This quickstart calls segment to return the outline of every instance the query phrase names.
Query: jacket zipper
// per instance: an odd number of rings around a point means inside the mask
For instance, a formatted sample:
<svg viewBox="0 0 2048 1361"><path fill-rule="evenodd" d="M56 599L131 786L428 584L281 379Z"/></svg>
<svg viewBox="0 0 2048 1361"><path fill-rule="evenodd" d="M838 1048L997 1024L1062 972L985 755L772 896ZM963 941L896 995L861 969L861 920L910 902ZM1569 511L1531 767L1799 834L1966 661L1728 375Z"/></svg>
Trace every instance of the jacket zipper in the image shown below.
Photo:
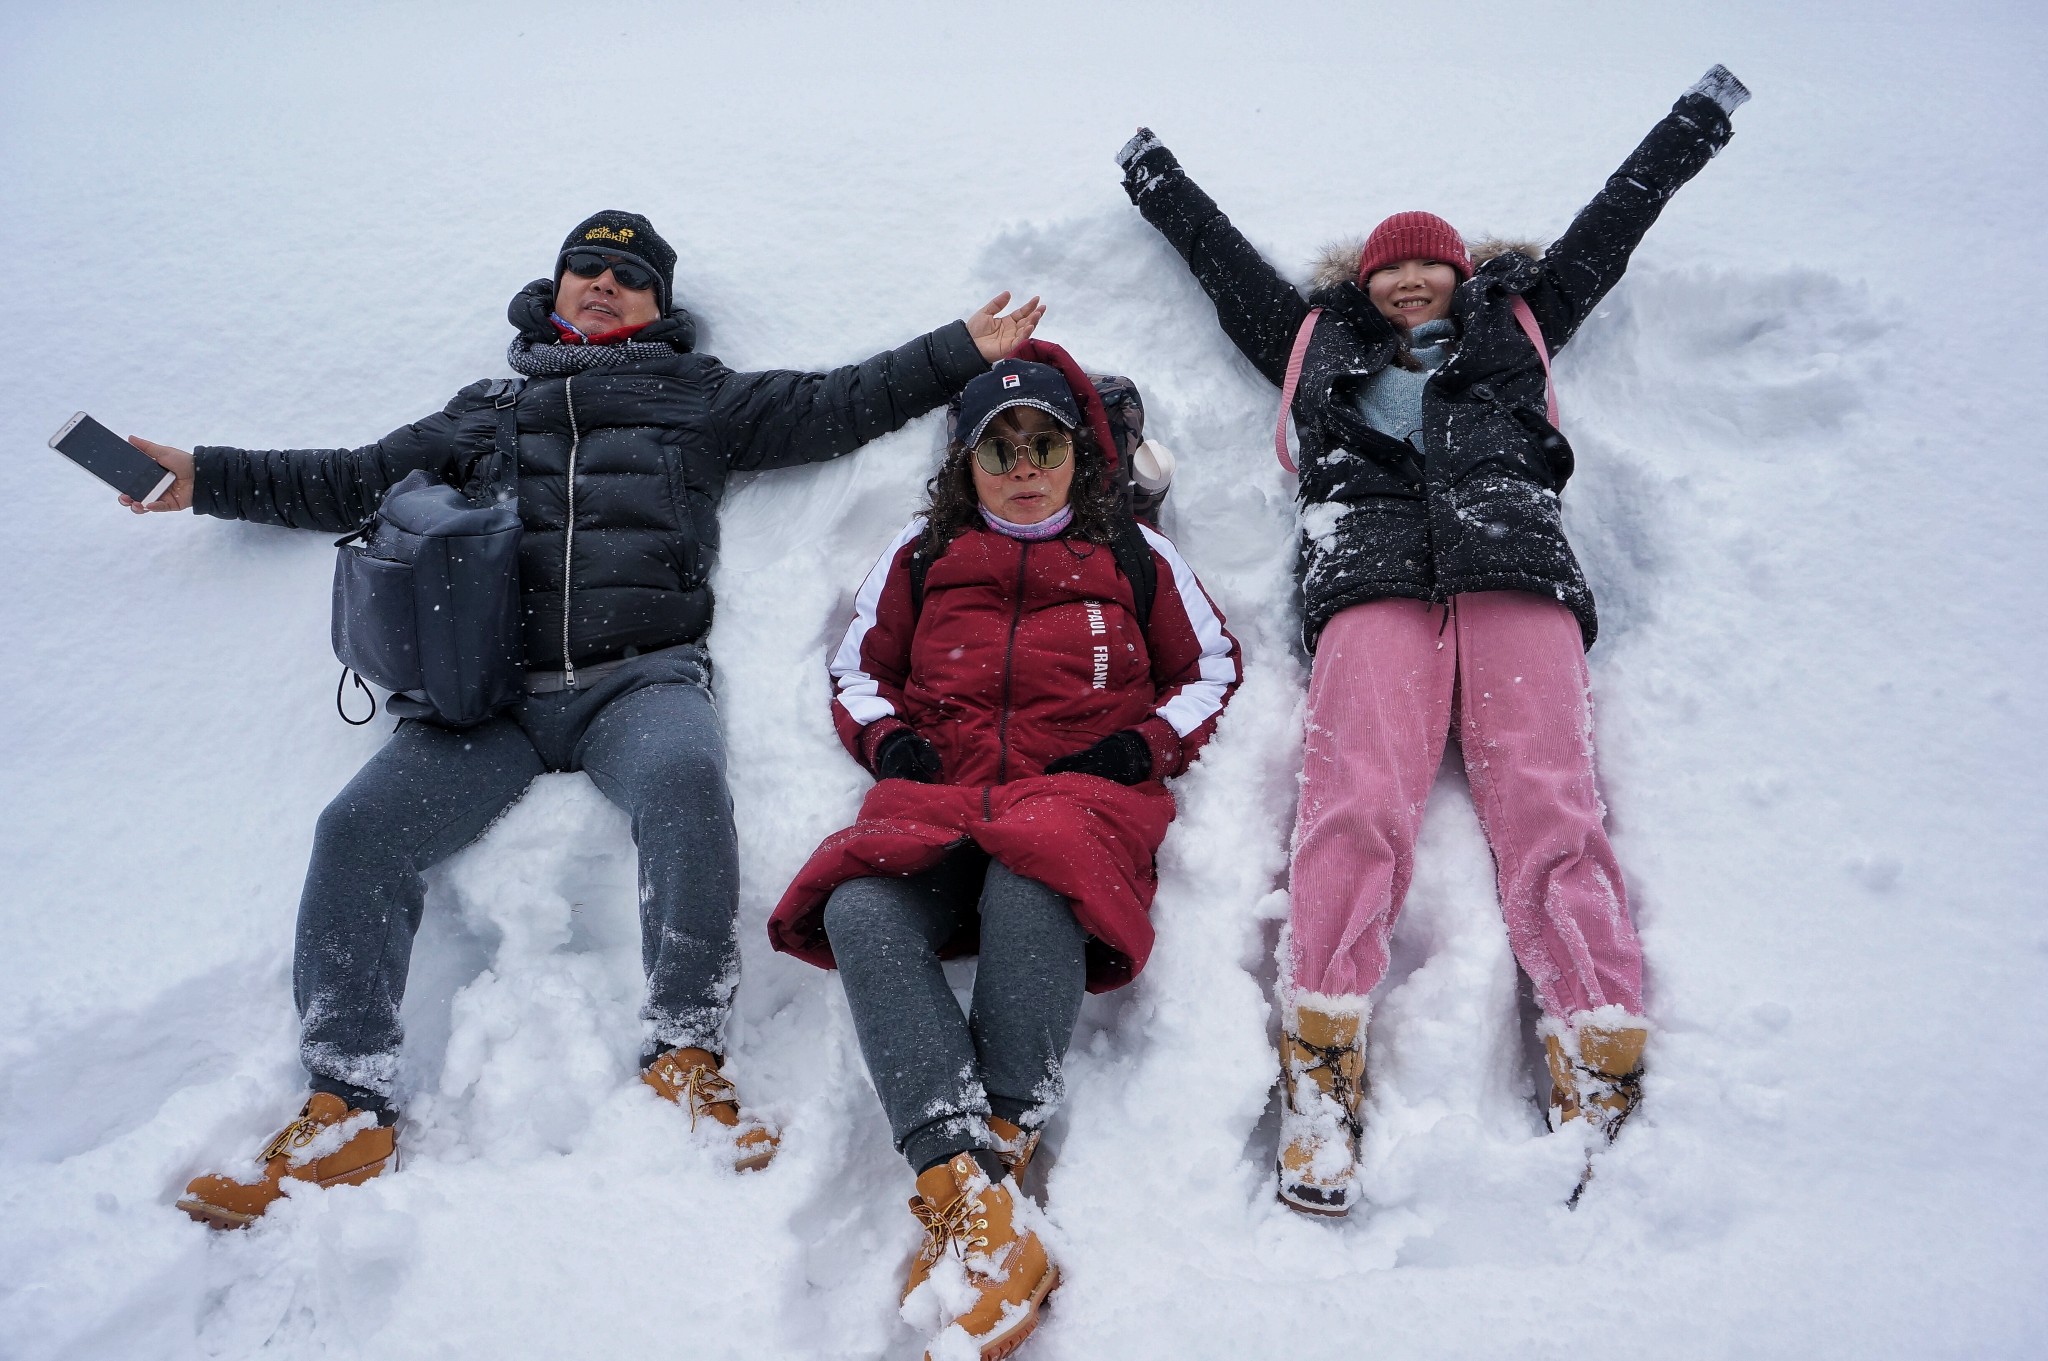
<svg viewBox="0 0 2048 1361"><path fill-rule="evenodd" d="M1013 682L1013 666L1015 638L1021 621L1028 554L1032 546L1031 541L1019 541L1020 553L1019 571L1012 617L1006 644L1002 710L999 719L999 762L997 784L1005 783L1007 776L1007 725L1011 710L1011 697Z"/></svg>
<svg viewBox="0 0 2048 1361"><path fill-rule="evenodd" d="M576 515L576 471L580 434L573 401L573 374L565 378L565 399L572 438L567 467L567 522L565 530L562 630L563 668L566 688L572 690L578 687L570 646L570 618L573 571L573 546Z"/></svg>

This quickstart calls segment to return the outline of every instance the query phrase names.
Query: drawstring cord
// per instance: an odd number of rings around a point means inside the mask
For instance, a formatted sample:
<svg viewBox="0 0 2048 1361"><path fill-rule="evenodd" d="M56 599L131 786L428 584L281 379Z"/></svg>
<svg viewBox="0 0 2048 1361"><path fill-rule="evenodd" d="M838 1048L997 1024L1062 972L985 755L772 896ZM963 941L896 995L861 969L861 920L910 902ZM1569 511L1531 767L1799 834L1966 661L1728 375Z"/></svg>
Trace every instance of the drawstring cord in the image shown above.
<svg viewBox="0 0 2048 1361"><path fill-rule="evenodd" d="M346 722L353 726L363 726L374 720L378 708L375 694L369 690L362 677L344 665L338 679L335 701L338 714ZM368 713L361 719L350 718L343 705L343 695L346 684L352 675L356 685L369 698L370 708Z"/></svg>

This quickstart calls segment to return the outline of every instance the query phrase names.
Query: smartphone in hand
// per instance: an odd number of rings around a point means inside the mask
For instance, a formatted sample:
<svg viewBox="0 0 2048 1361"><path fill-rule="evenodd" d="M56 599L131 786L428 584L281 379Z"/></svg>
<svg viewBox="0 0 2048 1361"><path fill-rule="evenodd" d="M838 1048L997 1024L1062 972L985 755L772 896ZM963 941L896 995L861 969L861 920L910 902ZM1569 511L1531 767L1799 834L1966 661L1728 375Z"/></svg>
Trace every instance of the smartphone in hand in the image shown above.
<svg viewBox="0 0 2048 1361"><path fill-rule="evenodd" d="M81 410L49 440L49 444L118 491L145 505L160 497L175 481L175 475Z"/></svg>

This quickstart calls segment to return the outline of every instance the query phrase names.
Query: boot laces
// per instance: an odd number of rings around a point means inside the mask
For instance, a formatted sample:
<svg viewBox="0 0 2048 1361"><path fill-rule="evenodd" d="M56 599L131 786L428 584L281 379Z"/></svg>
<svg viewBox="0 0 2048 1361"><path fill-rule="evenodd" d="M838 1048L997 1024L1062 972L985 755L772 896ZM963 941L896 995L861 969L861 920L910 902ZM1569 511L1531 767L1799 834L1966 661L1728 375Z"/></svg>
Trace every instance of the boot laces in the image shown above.
<svg viewBox="0 0 2048 1361"><path fill-rule="evenodd" d="M1330 1096L1338 1103L1343 1115L1343 1125L1354 1140L1362 1138L1362 1125L1358 1112L1362 1093L1345 1069L1344 1060L1354 1053L1353 1045L1336 1045L1324 1046L1312 1044L1299 1035L1290 1034L1288 1038L1311 1057L1311 1061L1302 1066L1299 1076L1306 1077L1320 1068L1330 1075ZM1295 1107L1295 1082L1291 1079L1285 1086L1288 1106Z"/></svg>
<svg viewBox="0 0 2048 1361"><path fill-rule="evenodd" d="M1609 1074L1573 1058L1571 1065L1578 1079L1577 1104L1603 1131L1610 1142L1616 1138L1620 1129L1641 1102L1643 1069L1639 1066L1626 1074ZM1620 1103L1618 1110L1599 1098L1616 1097ZM1590 1113L1596 1108L1603 1113L1597 1117Z"/></svg>
<svg viewBox="0 0 2048 1361"><path fill-rule="evenodd" d="M302 1113L283 1128L262 1151L261 1161L266 1162L279 1157L288 1157L292 1151L310 1145L322 1127L310 1114Z"/></svg>
<svg viewBox="0 0 2048 1361"><path fill-rule="evenodd" d="M729 1104L738 1109L737 1090L733 1083L715 1069L708 1066L699 1066L690 1069L682 1075L682 1081L678 1084L685 1099L690 1114L691 1128L695 1129L700 1115L706 1114L712 1105ZM671 1074L676 1065L671 1062Z"/></svg>
<svg viewBox="0 0 2048 1361"><path fill-rule="evenodd" d="M919 1251L919 1261L928 1265L936 1263L951 1245L964 1262L968 1247L987 1247L987 1238L976 1233L989 1227L987 1219L974 1217L981 1207L977 1199L961 1192L943 1207L934 1207L921 1197L911 1199L910 1208L925 1230L925 1237Z"/></svg>

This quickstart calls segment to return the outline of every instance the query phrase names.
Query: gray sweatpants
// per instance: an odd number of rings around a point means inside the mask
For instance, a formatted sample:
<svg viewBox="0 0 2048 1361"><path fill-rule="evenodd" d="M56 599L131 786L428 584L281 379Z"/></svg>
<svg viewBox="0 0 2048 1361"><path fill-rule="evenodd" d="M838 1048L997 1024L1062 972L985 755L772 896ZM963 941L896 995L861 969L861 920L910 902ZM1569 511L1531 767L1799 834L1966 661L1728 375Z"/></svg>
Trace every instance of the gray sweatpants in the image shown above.
<svg viewBox="0 0 2048 1361"><path fill-rule="evenodd" d="M1085 989L1084 933L1064 898L967 846L925 874L896 878L861 878L839 885L826 904L825 925L870 1075L892 1128L895 1145L918 1172L963 1151L993 1148L985 1122L991 1113L1031 1129L1049 1120L1063 1096L1062 1065ZM964 1018L944 976L938 952L979 909L979 958L970 1013Z"/></svg>
<svg viewBox="0 0 2048 1361"><path fill-rule="evenodd" d="M424 899L423 872L479 837L540 773L579 770L630 817L638 853L643 964L649 981L644 1016L651 1048L694 1045L722 1053L723 1026L737 979L737 852L722 740L708 689L708 659L699 648L678 648L640 658L573 691L524 697L505 714L461 731L408 720L322 812L299 910L293 984L302 1027L301 1055L315 1086L356 1101L391 1098L397 1087L401 1002Z"/></svg>

